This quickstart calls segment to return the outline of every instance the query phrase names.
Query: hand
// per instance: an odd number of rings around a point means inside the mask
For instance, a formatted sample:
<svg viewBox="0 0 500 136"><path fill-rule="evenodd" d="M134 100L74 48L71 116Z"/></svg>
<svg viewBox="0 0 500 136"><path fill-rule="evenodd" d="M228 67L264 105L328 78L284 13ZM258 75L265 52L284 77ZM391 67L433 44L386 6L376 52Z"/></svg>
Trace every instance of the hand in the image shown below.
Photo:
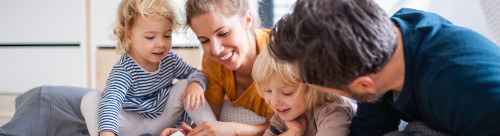
<svg viewBox="0 0 500 136"><path fill-rule="evenodd" d="M285 121L285 123L288 128L288 129L285 133L287 134L285 135L298 136L305 135L303 130L307 128L307 120L305 114L302 114L302 115L298 117L294 120L290 121Z"/></svg>
<svg viewBox="0 0 500 136"><path fill-rule="evenodd" d="M164 130L162 132L160 136L167 136L171 135L176 132L179 131L180 131L185 135L189 133L189 132L193 130L190 126L187 125L183 122L181 126L182 129L171 128L167 128Z"/></svg>
<svg viewBox="0 0 500 136"><path fill-rule="evenodd" d="M114 132L110 131L103 131L98 135L101 136L116 136Z"/></svg>
<svg viewBox="0 0 500 136"><path fill-rule="evenodd" d="M207 121L202 123L191 131L189 132L187 136L201 136L210 135L208 136L217 135L236 135L236 131L237 123L229 122L209 121Z"/></svg>
<svg viewBox="0 0 500 136"><path fill-rule="evenodd" d="M202 86L197 82L191 82L186 88L186 89L180 98L180 101L182 101L185 99L186 99L185 103L185 107L188 109L192 110L194 109L198 109L198 105L201 101L201 105L203 108L205 101L204 92Z"/></svg>

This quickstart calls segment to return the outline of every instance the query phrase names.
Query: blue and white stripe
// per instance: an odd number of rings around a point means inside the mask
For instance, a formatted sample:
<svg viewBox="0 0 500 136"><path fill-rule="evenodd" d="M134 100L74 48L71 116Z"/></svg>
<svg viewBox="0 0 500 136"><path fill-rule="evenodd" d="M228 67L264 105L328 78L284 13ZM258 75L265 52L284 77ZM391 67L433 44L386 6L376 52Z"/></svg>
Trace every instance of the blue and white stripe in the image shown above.
<svg viewBox="0 0 500 136"><path fill-rule="evenodd" d="M136 112L140 114L144 117L152 119L162 114L169 93L173 85L172 83L173 79L188 79L188 82L198 82L202 85L204 90L206 87L206 77L203 72L192 67L182 60L178 55L171 51L170 51L168 55L161 60L159 70L155 72L147 72L141 67L128 55L123 55L113 68L106 83L106 87L104 91L104 95L101 100L100 106L98 112L99 133L103 131L111 131L118 134L118 116L121 108L127 111ZM189 124L191 121L185 111L178 123L185 122Z"/></svg>

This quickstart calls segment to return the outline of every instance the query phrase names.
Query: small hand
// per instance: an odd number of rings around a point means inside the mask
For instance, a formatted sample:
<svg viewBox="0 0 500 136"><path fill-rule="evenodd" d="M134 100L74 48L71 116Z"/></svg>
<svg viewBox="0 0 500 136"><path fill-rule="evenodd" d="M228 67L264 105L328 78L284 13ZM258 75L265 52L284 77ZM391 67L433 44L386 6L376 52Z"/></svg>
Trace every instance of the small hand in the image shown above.
<svg viewBox="0 0 500 136"><path fill-rule="evenodd" d="M196 109L198 109L198 106L201 101L201 105L203 108L205 101L204 92L202 86L197 82L191 82L186 88L186 89L180 98L180 101L183 101L185 98L185 106L186 108L191 110Z"/></svg>
<svg viewBox="0 0 500 136"><path fill-rule="evenodd" d="M189 132L187 136L201 136L210 135L208 136L217 135L236 135L235 129L236 130L238 126L232 122L225 122L211 121L207 121L202 123L191 131Z"/></svg>
<svg viewBox="0 0 500 136"><path fill-rule="evenodd" d="M294 120L290 121L285 121L285 123L288 128L288 130L286 132L287 134L297 136L304 135L304 129L308 128L307 127L307 120L305 115L303 113L302 115L298 117Z"/></svg>
<svg viewBox="0 0 500 136"><path fill-rule="evenodd" d="M101 136L116 136L114 132L110 131L103 131L98 135Z"/></svg>
<svg viewBox="0 0 500 136"><path fill-rule="evenodd" d="M187 125L183 122L181 126L182 129L171 128L167 128L163 130L160 136L167 136L171 135L176 132L179 131L180 131L185 135L187 135L190 131L194 130L189 126Z"/></svg>

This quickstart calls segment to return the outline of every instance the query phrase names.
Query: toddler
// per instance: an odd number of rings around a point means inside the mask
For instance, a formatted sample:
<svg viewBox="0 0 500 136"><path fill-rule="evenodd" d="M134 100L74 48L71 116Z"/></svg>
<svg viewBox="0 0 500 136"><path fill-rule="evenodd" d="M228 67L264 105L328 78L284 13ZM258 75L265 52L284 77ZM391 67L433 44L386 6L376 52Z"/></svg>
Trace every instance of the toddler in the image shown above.
<svg viewBox="0 0 500 136"><path fill-rule="evenodd" d="M350 131L349 127L356 110L356 106L347 98L328 93L318 91L300 82L298 76L294 74L290 65L276 62L270 55L266 47L258 56L254 64L252 74L258 93L275 112L274 116L270 120L270 127L265 131L264 135L314 135L318 136L323 135L336 135L343 136L348 135Z"/></svg>
<svg viewBox="0 0 500 136"><path fill-rule="evenodd" d="M164 128L178 126L183 122L191 125L191 118L196 125L206 121L217 121L209 106L204 106L205 101L204 94L206 83L206 78L204 73L190 66L171 50L172 33L179 25L176 19L176 13L173 9L172 2L168 0L123 0L119 6L117 20L114 32L118 42L117 51L123 55L114 66L108 78L104 92L92 92L86 95L82 101L82 111L88 127L90 135L145 135L159 135ZM172 83L174 78L181 79L175 85ZM100 104L95 102L100 98Z"/></svg>

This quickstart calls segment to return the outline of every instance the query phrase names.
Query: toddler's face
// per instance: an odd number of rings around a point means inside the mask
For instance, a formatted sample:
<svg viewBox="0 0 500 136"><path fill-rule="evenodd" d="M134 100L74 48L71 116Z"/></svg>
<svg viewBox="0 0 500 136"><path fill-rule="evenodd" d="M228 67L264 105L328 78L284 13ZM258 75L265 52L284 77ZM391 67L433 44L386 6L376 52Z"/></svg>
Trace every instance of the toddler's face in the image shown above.
<svg viewBox="0 0 500 136"><path fill-rule="evenodd" d="M304 96L307 91L305 87L293 86L288 85L283 82L277 75L273 75L268 83L268 85L264 86L264 98L267 104L274 110L276 114L278 114L283 121L290 121L295 119L301 115L307 110L305 102L305 98ZM298 91L300 88L300 92Z"/></svg>
<svg viewBox="0 0 500 136"><path fill-rule="evenodd" d="M136 18L131 30L127 33L126 37L128 44L130 44L132 48L128 53L140 65L144 67L152 64L157 65L161 60L164 57L169 53L171 45L172 27L170 22L160 17L156 16L147 16L143 17L139 15Z"/></svg>

